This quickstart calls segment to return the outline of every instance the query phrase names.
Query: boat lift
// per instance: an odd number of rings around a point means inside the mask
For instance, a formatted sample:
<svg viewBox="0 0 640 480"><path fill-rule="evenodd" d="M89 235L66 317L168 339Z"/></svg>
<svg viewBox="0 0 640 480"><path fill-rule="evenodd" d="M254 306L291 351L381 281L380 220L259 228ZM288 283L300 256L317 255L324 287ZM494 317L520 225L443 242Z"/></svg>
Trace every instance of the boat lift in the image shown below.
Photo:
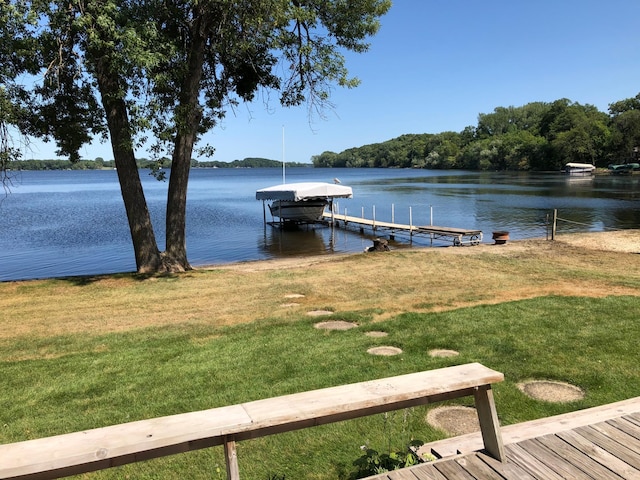
<svg viewBox="0 0 640 480"><path fill-rule="evenodd" d="M277 185L256 191L256 200L263 200L263 217L265 224L276 224L293 223L297 224L308 223L318 223L322 218L325 205L329 205L333 212L333 202L335 198L352 198L353 194L351 187L339 185L336 178L333 184L322 182L303 182ZM278 209L279 222L267 222L265 201L272 201L281 205L286 204L286 211L283 207ZM270 207L272 217L274 212Z"/></svg>

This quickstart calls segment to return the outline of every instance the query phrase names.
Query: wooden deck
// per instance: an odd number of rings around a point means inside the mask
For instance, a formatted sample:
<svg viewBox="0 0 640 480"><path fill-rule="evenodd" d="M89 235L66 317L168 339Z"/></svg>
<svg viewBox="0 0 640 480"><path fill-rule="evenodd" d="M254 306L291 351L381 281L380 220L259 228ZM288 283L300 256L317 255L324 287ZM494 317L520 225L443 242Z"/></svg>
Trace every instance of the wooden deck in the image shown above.
<svg viewBox="0 0 640 480"><path fill-rule="evenodd" d="M503 427L502 433L506 458L506 463L499 463L481 450L473 451L466 450L479 446L476 433L429 444L428 448L438 455L442 452L451 453L451 449L468 452L442 458L433 462L371 477L367 480L471 480L475 479L542 480L572 479L581 480L640 479L640 397L625 401L550 418ZM462 449L454 448L457 443Z"/></svg>

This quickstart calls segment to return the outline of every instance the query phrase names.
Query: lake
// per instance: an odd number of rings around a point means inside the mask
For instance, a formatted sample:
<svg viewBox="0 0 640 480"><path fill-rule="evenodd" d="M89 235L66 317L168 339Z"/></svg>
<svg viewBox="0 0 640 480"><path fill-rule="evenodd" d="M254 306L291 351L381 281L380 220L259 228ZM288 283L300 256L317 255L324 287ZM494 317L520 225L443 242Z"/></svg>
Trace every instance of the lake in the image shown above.
<svg viewBox="0 0 640 480"><path fill-rule="evenodd" d="M286 171L286 183L305 181L332 181L336 177L354 190L354 199L340 199L337 205L340 213L371 218L375 210L376 220L409 223L410 215L413 225L433 225L483 230L485 243L492 243L491 231L509 230L511 239L544 238L547 234L547 218L556 208L561 219L558 232L640 228L640 176L569 177L556 173L539 174L385 169L331 169L291 168ZM14 172L10 193L0 199L0 281L125 272L135 271L135 261L116 171L34 171ZM302 228L297 231L285 231L263 224L263 202L255 200L255 190L282 182L282 170L276 169L193 169L190 177L187 213L187 246L190 263L196 266L285 257L362 251L372 245L372 239L386 234L320 227ZM168 183L155 180L145 171L140 172L160 248L164 250L164 212ZM393 249L432 245L428 238L398 236L390 244ZM448 241L436 241L433 246L451 245Z"/></svg>

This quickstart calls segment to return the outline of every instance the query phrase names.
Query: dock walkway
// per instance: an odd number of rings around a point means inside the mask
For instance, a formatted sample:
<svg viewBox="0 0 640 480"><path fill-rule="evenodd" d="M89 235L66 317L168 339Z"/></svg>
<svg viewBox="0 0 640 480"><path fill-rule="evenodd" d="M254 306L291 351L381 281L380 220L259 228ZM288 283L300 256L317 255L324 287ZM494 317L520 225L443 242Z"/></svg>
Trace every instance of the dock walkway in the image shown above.
<svg viewBox="0 0 640 480"><path fill-rule="evenodd" d="M397 233L404 233L410 236L424 236L434 240L445 239L451 241L453 245L458 246L466 244L471 245L477 245L482 241L483 235L481 230L436 226L422 226L380 221L374 219L370 219L329 212L323 212L323 219L338 225L341 221L345 227L349 226L358 227L362 232L365 228L369 228L374 232L379 229L386 230L391 232L391 239Z"/></svg>
<svg viewBox="0 0 640 480"><path fill-rule="evenodd" d="M438 456L443 454L447 456L433 462L369 477L365 480L461 480L482 479L523 480L527 479L544 480L572 479L579 480L629 480L640 479L640 396L624 401L553 417L502 427L502 435L507 462L500 463L484 453L477 433L432 443L426 447Z"/></svg>

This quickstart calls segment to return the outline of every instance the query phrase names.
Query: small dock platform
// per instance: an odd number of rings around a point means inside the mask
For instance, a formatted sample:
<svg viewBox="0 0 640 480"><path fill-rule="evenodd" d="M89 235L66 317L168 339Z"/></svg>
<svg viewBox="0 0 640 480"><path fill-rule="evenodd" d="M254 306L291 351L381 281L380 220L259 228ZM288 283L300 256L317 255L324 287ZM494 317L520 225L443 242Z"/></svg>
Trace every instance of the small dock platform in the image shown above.
<svg viewBox="0 0 640 480"><path fill-rule="evenodd" d="M323 212L323 220L330 222L339 227L340 221L346 227L352 227L359 228L361 232L366 228L370 228L374 232L378 230L385 230L390 232L392 238L397 234L408 234L410 237L417 236L429 237L431 241L444 239L451 242L454 246L469 245L477 245L482 241L483 235L481 230L436 226L431 225L427 226L423 226L380 221L373 219L369 219L342 214L327 212Z"/></svg>
<svg viewBox="0 0 640 480"><path fill-rule="evenodd" d="M466 480L473 479L522 480L526 479L543 480L573 479L578 480L603 480L640 479L640 396L624 401L562 415L501 427L506 459L502 464L483 452L479 433L450 438L424 446L438 457L445 455L436 461L369 477L365 480Z"/></svg>

